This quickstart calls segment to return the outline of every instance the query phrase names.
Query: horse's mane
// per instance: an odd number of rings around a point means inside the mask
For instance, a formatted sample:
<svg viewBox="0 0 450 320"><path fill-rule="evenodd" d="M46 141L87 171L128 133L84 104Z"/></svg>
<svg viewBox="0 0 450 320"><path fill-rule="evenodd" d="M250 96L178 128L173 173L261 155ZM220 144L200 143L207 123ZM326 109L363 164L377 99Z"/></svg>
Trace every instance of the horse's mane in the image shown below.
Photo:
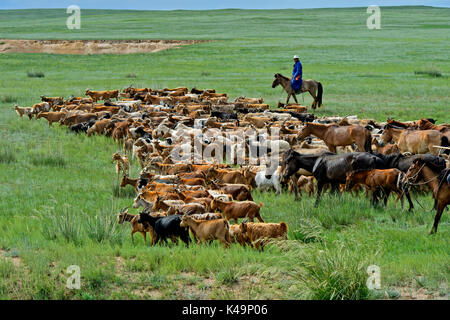
<svg viewBox="0 0 450 320"><path fill-rule="evenodd" d="M277 73L277 75L285 80L289 80L289 78L284 76L285 75L279 74L281 73Z"/></svg>
<svg viewBox="0 0 450 320"><path fill-rule="evenodd" d="M437 173L439 172L441 175L446 168L446 164L444 159L440 157L419 157L418 160L425 163L431 170Z"/></svg>
<svg viewBox="0 0 450 320"><path fill-rule="evenodd" d="M373 151L372 154L378 157L383 160L386 164L390 163L394 160L398 161L399 159L405 157L400 153L395 153L387 155L379 153L375 151Z"/></svg>

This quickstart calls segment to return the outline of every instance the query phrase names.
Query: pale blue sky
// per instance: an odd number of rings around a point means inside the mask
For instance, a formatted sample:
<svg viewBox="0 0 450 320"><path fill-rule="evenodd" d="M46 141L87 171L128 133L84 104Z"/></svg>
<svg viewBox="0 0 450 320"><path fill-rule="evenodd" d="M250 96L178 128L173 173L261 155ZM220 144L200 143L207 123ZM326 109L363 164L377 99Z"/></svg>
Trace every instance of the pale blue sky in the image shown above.
<svg viewBox="0 0 450 320"><path fill-rule="evenodd" d="M16 9L39 8L65 8L73 4L80 6L83 9L123 9L156 10L193 9L191 10L206 9L239 8L246 9L272 9L295 8L313 8L336 7L366 7L369 5L390 6L411 5L424 5L431 6L450 7L450 0L431 0L427 1L421 0L338 0L277 0L215 0L193 0L189 1L181 0L171 0L167 1L161 0L65 0L56 1L52 0L0 0L0 9Z"/></svg>

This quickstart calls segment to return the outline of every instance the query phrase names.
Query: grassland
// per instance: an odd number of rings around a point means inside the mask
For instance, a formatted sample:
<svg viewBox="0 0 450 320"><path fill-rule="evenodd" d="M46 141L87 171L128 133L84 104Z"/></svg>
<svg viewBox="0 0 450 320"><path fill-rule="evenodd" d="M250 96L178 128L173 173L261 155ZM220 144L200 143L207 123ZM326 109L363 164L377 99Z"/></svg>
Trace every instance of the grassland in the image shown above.
<svg viewBox="0 0 450 320"><path fill-rule="evenodd" d="M131 204L133 193L128 190L118 192L111 157L119 148L110 139L72 134L56 126L49 129L45 121L19 119L12 109L14 103L27 106L38 101L40 95L81 95L87 87L98 89L122 88L131 84L158 88L177 86L213 87L232 96L262 97L272 105L286 96L281 91L270 87L274 72L291 73L291 55L298 53L302 59L305 77L320 80L324 86L324 106L316 115L351 115L383 121L389 116L403 121L432 116L440 122L449 122L450 92L448 78L450 74L448 20L450 10L424 7L382 8L382 30L367 30L365 8L341 9L254 11L238 10L152 12L82 10L82 30L66 30L64 10L36 10L0 11L0 38L45 39L200 39L217 40L151 54L78 56L41 54L0 54L0 256L0 297L4 299L80 299L159 298L167 299L222 298L294 299L303 298L370 298L406 296L408 290L421 293L432 292L435 297L448 298L449 258L449 215L444 212L437 236L427 236L434 216L431 197L417 197L424 209L417 204L412 214L389 202L387 209L373 209L365 198L344 195L340 198L325 197L319 208L313 209L313 200L307 197L297 202L289 195L276 196L272 193L255 193L255 199L264 203L262 214L267 221L287 221L290 241L270 246L264 253L237 246L225 251L220 245L183 247L177 246L148 248L139 235L132 245L128 227L112 223L117 210ZM383 292L369 292L361 285L368 264L377 264L381 269ZM76 291L65 288L68 265L81 266L82 288ZM29 78L26 72L43 72L43 78ZM441 78L415 71L440 71ZM138 164L133 162L132 176L137 176ZM312 100L305 95L305 104Z"/></svg>

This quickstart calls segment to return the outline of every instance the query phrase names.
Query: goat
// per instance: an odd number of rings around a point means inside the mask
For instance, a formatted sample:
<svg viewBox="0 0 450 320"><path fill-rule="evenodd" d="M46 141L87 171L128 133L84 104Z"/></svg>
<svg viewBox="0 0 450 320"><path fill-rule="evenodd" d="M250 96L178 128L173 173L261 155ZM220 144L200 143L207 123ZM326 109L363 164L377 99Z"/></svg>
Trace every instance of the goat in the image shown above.
<svg viewBox="0 0 450 320"><path fill-rule="evenodd" d="M229 225L228 221L224 219L208 220L197 220L191 217L192 216L182 215L180 227L189 227L193 234L199 244L206 241L219 240L225 247L229 247L229 245L232 241L231 237L229 233Z"/></svg>
<svg viewBox="0 0 450 320"><path fill-rule="evenodd" d="M234 201L226 202L216 199L211 200L211 210L218 210L224 214L226 220L234 219L236 225L238 222L238 218L248 218L252 223L255 217L261 222L264 222L260 214L260 209L263 205L260 201L259 205L252 201L250 201L232 202Z"/></svg>

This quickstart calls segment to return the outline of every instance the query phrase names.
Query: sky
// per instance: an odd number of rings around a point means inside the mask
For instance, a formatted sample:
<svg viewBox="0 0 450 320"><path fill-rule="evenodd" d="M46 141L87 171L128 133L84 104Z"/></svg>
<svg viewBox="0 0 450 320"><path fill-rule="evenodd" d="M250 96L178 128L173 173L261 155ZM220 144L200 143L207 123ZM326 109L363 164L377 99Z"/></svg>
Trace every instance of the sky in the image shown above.
<svg viewBox="0 0 450 320"><path fill-rule="evenodd" d="M188 1L184 0L171 0L167 1L161 0L61 0L57 1L53 0L0 0L0 9L18 9L41 8L66 8L70 5L77 5L82 9L125 9L148 10L169 10L184 9L188 10L219 9L229 8L256 9L312 8L349 7L366 7L370 5L389 6L414 5L422 5L444 7L450 7L450 0L366 0L280 0L192 0Z"/></svg>

